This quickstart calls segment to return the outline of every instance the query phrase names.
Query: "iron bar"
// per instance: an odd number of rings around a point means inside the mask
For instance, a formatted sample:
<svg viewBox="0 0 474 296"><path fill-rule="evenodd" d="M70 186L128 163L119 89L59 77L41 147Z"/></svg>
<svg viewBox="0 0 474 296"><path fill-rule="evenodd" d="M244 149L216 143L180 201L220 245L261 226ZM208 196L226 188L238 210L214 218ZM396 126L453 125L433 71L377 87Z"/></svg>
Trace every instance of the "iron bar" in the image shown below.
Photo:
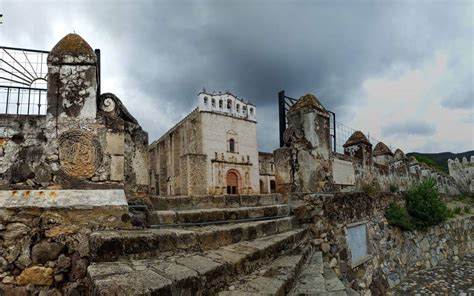
<svg viewBox="0 0 474 296"><path fill-rule="evenodd" d="M12 58L29 76L30 74L30 76L33 80L35 77L29 73L29 71L19 62L7 51L5 49L4 52ZM19 72L21 72L20 70Z"/></svg>

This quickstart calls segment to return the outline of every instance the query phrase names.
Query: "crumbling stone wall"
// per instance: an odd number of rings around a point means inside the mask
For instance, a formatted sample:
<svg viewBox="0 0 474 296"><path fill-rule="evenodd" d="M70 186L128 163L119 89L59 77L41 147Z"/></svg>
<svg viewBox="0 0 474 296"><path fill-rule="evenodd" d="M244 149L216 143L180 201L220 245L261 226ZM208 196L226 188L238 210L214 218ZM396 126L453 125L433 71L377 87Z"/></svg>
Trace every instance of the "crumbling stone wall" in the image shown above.
<svg viewBox="0 0 474 296"><path fill-rule="evenodd" d="M287 114L288 120L288 127L284 134L285 147L283 147L274 151L274 156L276 168L277 192L283 193L294 192L314 192L333 191L333 185L331 173L332 170L330 158L329 127L329 114L319 102L315 96L308 94L299 99L297 103L291 107Z"/></svg>
<svg viewBox="0 0 474 296"><path fill-rule="evenodd" d="M318 245L322 251L325 259L343 281L363 294L370 290L372 295L384 295L389 287L393 287L406 277L411 272L458 260L463 256L474 251L474 215L469 215L450 220L444 224L433 227L423 231L402 232L397 228L388 225L384 212L385 208L392 202L399 202L403 200L402 196L388 193L382 193L375 196L369 196L363 193L339 193L333 194L295 193L290 195L290 202L299 221L306 224L311 230L314 237L314 243ZM348 227L358 222L366 225L368 250L369 255L360 262L352 262L352 255L348 240Z"/></svg>
<svg viewBox="0 0 474 296"><path fill-rule="evenodd" d="M48 103L46 116L30 116L0 115L0 189L102 189L125 188L127 195L130 199L146 197L149 183L148 148L148 135L115 95L108 93L100 95L97 92L97 58L91 47L78 34L67 34L52 50L48 56Z"/></svg>
<svg viewBox="0 0 474 296"><path fill-rule="evenodd" d="M453 178L442 172L433 170L424 163L420 163L413 157L409 159L399 148L393 153L384 143L379 142L372 151L372 146L363 133L356 131L348 140L344 145L344 155L334 153L334 159L344 159L353 163L355 178L355 184L352 186L345 186L338 184L337 188L342 191L358 191L362 190L368 186L380 191L398 190L403 191L407 190L414 184L422 181L428 178L433 178L437 183L439 191L444 194L451 195L459 194L459 191L455 183Z"/></svg>
<svg viewBox="0 0 474 296"><path fill-rule="evenodd" d="M361 131L354 132L344 145L344 155L331 151L330 142L329 114L314 96L309 94L302 97L290 109L287 114L288 126L284 134L284 140L285 146L274 151L274 159L276 171L277 192L284 194L292 192L316 192L381 191L403 191L408 189L412 184L420 182L428 178L436 179L440 193L454 195L460 194L453 178L441 172L432 170L425 164L420 164L414 158L408 159L402 151L398 149L393 153L384 143L380 142L372 149L372 145Z"/></svg>
<svg viewBox="0 0 474 296"><path fill-rule="evenodd" d="M92 231L99 229L128 229L132 228L123 190L32 190L12 191L0 191L0 295L36 295L40 292L44 295L85 295L87 290L85 278L90 256L89 249L89 237Z"/></svg>
<svg viewBox="0 0 474 296"><path fill-rule="evenodd" d="M469 161L465 156L461 161L457 158L453 160L449 158L448 163L449 175L452 176L462 192L474 194L474 156L471 156Z"/></svg>
<svg viewBox="0 0 474 296"><path fill-rule="evenodd" d="M45 116L5 115L0 115L0 189L5 189L11 186L19 188L30 186L48 186L50 181L50 176L51 168L45 164L46 160L44 145L46 141L45 130Z"/></svg>

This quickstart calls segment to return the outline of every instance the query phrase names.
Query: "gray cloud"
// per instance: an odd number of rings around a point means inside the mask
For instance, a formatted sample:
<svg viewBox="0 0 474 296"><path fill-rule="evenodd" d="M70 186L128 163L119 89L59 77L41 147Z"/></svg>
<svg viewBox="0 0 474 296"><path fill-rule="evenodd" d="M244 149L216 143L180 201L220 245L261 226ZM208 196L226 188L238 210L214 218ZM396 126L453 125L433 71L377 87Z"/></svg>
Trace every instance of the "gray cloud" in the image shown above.
<svg viewBox="0 0 474 296"><path fill-rule="evenodd" d="M52 47L57 40L47 39L55 29L55 19L61 19L64 24L82 35L94 47L102 48L103 79L115 77L125 90L119 95L133 113L149 132L152 141L195 106L197 93L205 86L207 90L230 91L255 103L258 109L258 132L260 149L270 151L278 146L277 92L284 89L288 95L298 97L309 92L314 93L328 109L336 112L339 118L344 118L350 105L358 104L356 96L366 78L375 76L392 64L400 62L415 67L440 49L472 34L472 29L463 22L465 14L472 10L472 2L425 2L417 4L403 1L361 1L357 2L317 1L155 1L98 1L33 3L30 17L35 20L25 27L21 19L25 19L25 2L8 1L5 16L5 25L10 17L7 12L20 18L11 24L16 32L27 34L29 44ZM21 44L24 40L12 33L10 38ZM167 114L167 121L156 116L161 113ZM472 71L464 79L472 79ZM142 96L133 96L139 91Z"/></svg>
<svg viewBox="0 0 474 296"><path fill-rule="evenodd" d="M400 136L400 135L404 136L408 135L425 136L429 136L433 135L436 131L435 127L425 122L415 120L409 121L391 124L383 127L382 130L383 137L387 137L396 135Z"/></svg>

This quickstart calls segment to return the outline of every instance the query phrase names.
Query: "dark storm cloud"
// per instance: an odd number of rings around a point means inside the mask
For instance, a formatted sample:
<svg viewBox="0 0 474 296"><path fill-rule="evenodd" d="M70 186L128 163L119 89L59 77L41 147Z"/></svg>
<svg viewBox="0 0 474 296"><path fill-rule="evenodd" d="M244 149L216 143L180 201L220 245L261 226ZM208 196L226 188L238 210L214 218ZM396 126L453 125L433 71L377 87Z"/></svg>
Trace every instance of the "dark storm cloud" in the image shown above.
<svg viewBox="0 0 474 296"><path fill-rule="evenodd" d="M413 120L414 121L409 121L397 123L386 126L382 128L382 133L384 137L395 136L404 136L408 135L425 136L429 136L433 135L436 131L435 127L425 122Z"/></svg>
<svg viewBox="0 0 474 296"><path fill-rule="evenodd" d="M65 15L68 22L79 18L84 26L75 29L80 33L91 29L100 36L92 46L103 48L103 64L114 70L102 72L110 78L120 71L125 91L121 96L131 111L150 133L150 139L154 140L171 125L156 117L158 112L165 110L170 122L176 122L196 104L196 95L204 86L209 91L230 91L257 104L259 145L262 150L272 151L278 144L276 99L278 91L285 90L289 96L298 97L308 92L314 93L327 108L337 113L339 118L344 118L350 105L358 104L357 95L364 80L381 72L392 64L400 62L414 68L425 59L434 55L438 49L460 38L472 37L472 30L466 27L458 16L466 13L469 2L424 2L417 4L401 1L203 1L121 1L67 2L47 2L42 9L58 16ZM49 28L43 34L32 38L46 38ZM39 21L49 23L48 17ZM466 77L472 79L472 71ZM135 93L143 94L136 98Z"/></svg>

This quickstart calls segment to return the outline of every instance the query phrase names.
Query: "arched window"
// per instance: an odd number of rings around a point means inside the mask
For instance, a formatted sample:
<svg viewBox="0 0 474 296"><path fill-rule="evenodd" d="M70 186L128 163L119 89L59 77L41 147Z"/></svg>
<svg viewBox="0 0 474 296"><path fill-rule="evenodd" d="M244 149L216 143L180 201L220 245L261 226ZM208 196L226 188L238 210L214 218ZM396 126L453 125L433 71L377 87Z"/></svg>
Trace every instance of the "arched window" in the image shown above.
<svg viewBox="0 0 474 296"><path fill-rule="evenodd" d="M204 104L206 104L207 106L208 101L208 97L206 97L208 96L204 97Z"/></svg>
<svg viewBox="0 0 474 296"><path fill-rule="evenodd" d="M212 99L211 102L212 107L215 107L216 104L215 99Z"/></svg>
<svg viewBox="0 0 474 296"><path fill-rule="evenodd" d="M219 108L223 108L223 100L219 100Z"/></svg>
<svg viewBox="0 0 474 296"><path fill-rule="evenodd" d="M232 105L232 100L228 99L230 100L227 100L227 109L231 109Z"/></svg>
<svg viewBox="0 0 474 296"><path fill-rule="evenodd" d="M248 109L250 110L250 114L253 115L253 108Z"/></svg>
<svg viewBox="0 0 474 296"><path fill-rule="evenodd" d="M235 143L234 139L230 139L229 142L229 151L231 152L235 152Z"/></svg>

